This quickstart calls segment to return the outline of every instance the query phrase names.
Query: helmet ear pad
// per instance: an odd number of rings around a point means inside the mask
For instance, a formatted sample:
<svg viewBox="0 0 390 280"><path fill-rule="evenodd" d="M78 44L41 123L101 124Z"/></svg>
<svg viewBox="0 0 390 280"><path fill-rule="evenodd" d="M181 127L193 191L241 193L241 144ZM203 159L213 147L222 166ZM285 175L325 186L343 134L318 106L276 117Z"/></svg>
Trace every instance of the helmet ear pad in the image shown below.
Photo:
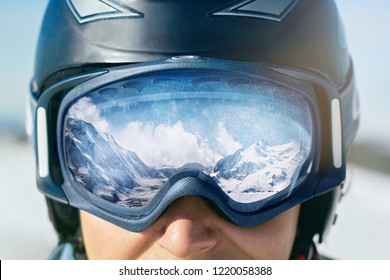
<svg viewBox="0 0 390 280"><path fill-rule="evenodd" d="M301 212L298 224L298 230L302 232L302 234L310 236L312 238L317 234L319 234L319 241L321 244L326 237L328 233L331 226L335 223L336 219L336 206L340 200L341 194L341 188L340 186L330 191L315 197L304 202L301 206Z"/></svg>
<svg viewBox="0 0 390 280"><path fill-rule="evenodd" d="M313 238L317 233L319 236L319 242L322 243L326 236L330 228L335 222L336 216L335 212L339 199L340 201L341 188L338 187L330 191L310 199L301 204L300 213L297 230L297 233L292 255L292 259L296 259L293 256L306 255L305 251L308 251L313 244Z"/></svg>
<svg viewBox="0 0 390 280"><path fill-rule="evenodd" d="M48 209L49 218L52 224L59 237L60 241L69 240L73 238L78 231L80 225L79 220L79 210L73 207L46 197L46 202Z"/></svg>

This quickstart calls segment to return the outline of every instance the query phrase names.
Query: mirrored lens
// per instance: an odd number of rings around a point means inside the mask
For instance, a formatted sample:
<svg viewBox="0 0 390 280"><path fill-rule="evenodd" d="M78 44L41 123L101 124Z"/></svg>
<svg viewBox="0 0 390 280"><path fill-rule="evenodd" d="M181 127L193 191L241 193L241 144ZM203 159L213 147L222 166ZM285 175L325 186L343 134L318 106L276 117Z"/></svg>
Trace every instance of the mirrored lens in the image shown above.
<svg viewBox="0 0 390 280"><path fill-rule="evenodd" d="M64 139L66 162L73 177L84 189L108 201L129 207L139 207L144 205L159 191L172 175L184 170L198 170L210 176L230 198L239 203L248 203L263 200L295 185L302 166L308 158L312 144L312 120L309 104L300 93L265 80L226 72L177 72L169 71L123 80L89 93L74 102L68 109L64 124Z"/></svg>

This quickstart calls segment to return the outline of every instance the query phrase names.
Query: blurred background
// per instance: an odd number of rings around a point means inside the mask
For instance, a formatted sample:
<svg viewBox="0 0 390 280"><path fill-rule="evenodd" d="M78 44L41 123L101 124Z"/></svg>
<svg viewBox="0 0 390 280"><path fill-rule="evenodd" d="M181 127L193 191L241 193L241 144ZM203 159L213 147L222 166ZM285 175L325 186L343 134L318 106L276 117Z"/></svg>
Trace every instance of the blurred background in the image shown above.
<svg viewBox="0 0 390 280"><path fill-rule="evenodd" d="M355 77L360 96L361 123L351 156L350 163L352 179L350 191L339 206L337 223L332 229L325 243L320 245L320 252L334 259L390 259L390 96L388 82L390 55L390 0L367 1L363 0L348 1L336 0L345 29L349 50L354 61ZM3 0L0 4L0 89L0 192L0 259L46 259L56 244L56 237L47 216L44 199L35 186L35 163L33 149L27 141L24 130L25 114L25 100L29 90L29 84L32 77L35 51L40 25L48 0L25 0L11 1Z"/></svg>

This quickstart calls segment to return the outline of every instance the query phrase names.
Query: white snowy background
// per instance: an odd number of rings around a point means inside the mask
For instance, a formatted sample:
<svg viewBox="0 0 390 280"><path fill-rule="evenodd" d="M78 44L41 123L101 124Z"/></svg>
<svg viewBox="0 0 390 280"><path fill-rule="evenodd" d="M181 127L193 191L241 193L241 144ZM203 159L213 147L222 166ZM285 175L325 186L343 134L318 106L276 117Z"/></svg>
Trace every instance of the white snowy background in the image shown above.
<svg viewBox="0 0 390 280"><path fill-rule="evenodd" d="M389 34L390 18L390 4L389 0L365 1L361 0L353 1L336 0L344 24L349 50L353 58L357 85L360 93L361 115L361 125L355 144L351 167L352 178L350 191L338 208L339 217L337 223L332 229L325 243L320 246L320 251L333 258L342 259L390 259L390 128L388 122L390 118L390 95L388 89L388 65L390 61L390 38ZM33 151L24 138L24 108L30 80L32 76L34 55L39 28L47 0L2 1L0 5L0 55L1 59L0 76L0 188L1 194L0 199L0 259L46 259L56 242L56 236L47 217L46 208L43 197L35 188L35 165Z"/></svg>

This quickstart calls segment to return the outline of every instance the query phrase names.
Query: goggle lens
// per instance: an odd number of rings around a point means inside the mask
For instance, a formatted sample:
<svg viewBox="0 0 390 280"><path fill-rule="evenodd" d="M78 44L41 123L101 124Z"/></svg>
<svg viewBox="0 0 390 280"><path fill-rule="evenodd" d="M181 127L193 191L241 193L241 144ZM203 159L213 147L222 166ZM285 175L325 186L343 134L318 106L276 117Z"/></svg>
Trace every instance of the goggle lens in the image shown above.
<svg viewBox="0 0 390 280"><path fill-rule="evenodd" d="M88 93L71 104L66 113L64 124L64 138L65 160L72 177L81 187L107 201L130 208L145 206L174 175L184 170L197 170L210 177L229 198L239 203L250 203L263 200L282 192L291 192L295 186L304 165L308 160L311 152L313 139L313 119L309 103L302 94L286 87L248 75L219 71L188 71L182 72L167 71L131 78L110 84Z"/></svg>

